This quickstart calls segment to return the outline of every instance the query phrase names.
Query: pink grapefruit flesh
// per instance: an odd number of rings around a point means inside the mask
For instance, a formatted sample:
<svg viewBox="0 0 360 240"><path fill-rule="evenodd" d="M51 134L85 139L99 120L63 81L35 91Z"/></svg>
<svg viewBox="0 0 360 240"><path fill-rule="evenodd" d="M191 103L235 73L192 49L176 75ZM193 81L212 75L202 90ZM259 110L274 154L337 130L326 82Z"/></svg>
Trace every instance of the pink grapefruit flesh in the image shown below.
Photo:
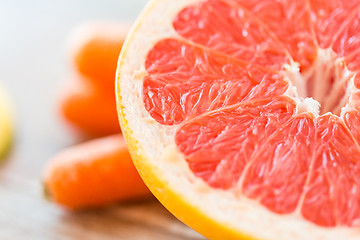
<svg viewBox="0 0 360 240"><path fill-rule="evenodd" d="M343 226L360 227L360 114L358 96L360 61L360 9L357 1L339 0L280 0L205 0L194 5L186 6L173 20L173 27L179 37L162 39L147 54L145 67L147 72L143 84L143 99L146 109L157 122L164 125L179 125L175 139L179 150L183 153L192 172L213 188L232 189L235 194L242 195L259 202L271 211L280 214L291 214L297 211L310 222L325 227Z"/></svg>

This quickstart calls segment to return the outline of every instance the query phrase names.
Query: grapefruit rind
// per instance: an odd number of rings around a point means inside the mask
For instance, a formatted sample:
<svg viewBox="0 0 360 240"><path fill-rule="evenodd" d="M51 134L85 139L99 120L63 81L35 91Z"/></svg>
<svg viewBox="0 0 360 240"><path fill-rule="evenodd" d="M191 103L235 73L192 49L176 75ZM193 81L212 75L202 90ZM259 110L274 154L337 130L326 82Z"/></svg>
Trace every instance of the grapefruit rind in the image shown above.
<svg viewBox="0 0 360 240"><path fill-rule="evenodd" d="M124 45L119 59L116 85L117 107L121 127L124 134L132 157L136 167L147 185L160 202L182 221L197 231L210 239L341 239L357 239L360 234L360 229L345 227L322 228L304 219L299 212L286 215L279 215L271 212L259 203L241 196L230 190L224 190L211 188L202 180L194 176L176 145L174 139L177 126L165 126L156 122L145 109L142 98L142 88L143 78L146 73L144 64L147 53L156 42L167 37L180 38L175 32L171 25L172 20L182 8L199 0L172 1L168 0L153 0L147 6L130 33ZM309 105L306 101L304 105Z"/></svg>

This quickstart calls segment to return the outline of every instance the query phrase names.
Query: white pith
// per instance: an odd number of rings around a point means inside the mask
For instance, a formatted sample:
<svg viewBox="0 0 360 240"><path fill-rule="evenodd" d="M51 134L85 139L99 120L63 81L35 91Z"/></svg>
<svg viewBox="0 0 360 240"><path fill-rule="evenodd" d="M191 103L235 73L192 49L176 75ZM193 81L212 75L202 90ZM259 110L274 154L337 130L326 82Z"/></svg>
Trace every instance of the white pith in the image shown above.
<svg viewBox="0 0 360 240"><path fill-rule="evenodd" d="M120 60L118 74L118 84L121 90L121 104L124 108L124 114L128 128L133 131L133 137L141 148L141 153L159 176L167 182L168 186L182 198L211 218L235 230L258 239L276 240L301 239L331 239L335 240L344 239L360 239L360 229L344 227L324 228L317 226L306 220L299 214L280 215L273 213L257 202L242 196L235 196L234 192L211 188L202 180L194 176L176 145L174 139L177 126L165 126L156 122L145 109L142 97L143 78L146 74L144 63L147 53L159 40L169 37L174 38L178 37L172 26L172 21L176 15L183 7L201 0L184 0L180 1L164 0L153 0L149 5L136 25L124 46L123 55ZM290 84L287 94L292 97L298 104L298 112L310 111L318 116L320 114L319 103L306 95L306 91L301 90L301 85L295 80L300 77L296 71L296 66L290 66L287 72ZM347 99L355 89L351 80L349 86ZM346 111L346 104L339 107L344 107L342 111Z"/></svg>
<svg viewBox="0 0 360 240"><path fill-rule="evenodd" d="M298 113L305 112L312 112L316 117L325 114L333 114L339 116L341 116L350 109L349 102L351 95L359 91L354 85L354 81L355 73L348 70L344 65L344 61L342 58L338 58L332 49L324 49L318 48L317 58L316 59L311 67L303 72L300 72L297 64L286 65L283 73L287 78L289 83L289 87L285 95L292 97L297 103L297 107ZM345 85L347 89L343 95L340 87ZM329 81L332 75L334 76L334 83L330 85ZM309 82L312 75L314 78L313 82ZM339 96L341 100L339 101Z"/></svg>

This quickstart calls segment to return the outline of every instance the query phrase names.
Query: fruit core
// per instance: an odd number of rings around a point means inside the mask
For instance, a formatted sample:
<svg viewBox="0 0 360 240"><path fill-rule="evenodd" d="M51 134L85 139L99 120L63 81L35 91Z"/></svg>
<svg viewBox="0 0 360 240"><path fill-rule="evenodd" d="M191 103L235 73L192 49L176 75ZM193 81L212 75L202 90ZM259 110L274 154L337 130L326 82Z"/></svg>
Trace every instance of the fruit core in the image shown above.
<svg viewBox="0 0 360 240"><path fill-rule="evenodd" d="M345 107L349 99L354 82L355 74L347 69L343 59L338 57L331 49L323 49L319 48L317 58L311 67L304 70L300 70L297 64L293 64L293 67L289 67L285 72L292 84L296 89L293 94L296 97L307 100L316 106L315 115L322 115L330 112L335 115L340 116L342 107Z"/></svg>

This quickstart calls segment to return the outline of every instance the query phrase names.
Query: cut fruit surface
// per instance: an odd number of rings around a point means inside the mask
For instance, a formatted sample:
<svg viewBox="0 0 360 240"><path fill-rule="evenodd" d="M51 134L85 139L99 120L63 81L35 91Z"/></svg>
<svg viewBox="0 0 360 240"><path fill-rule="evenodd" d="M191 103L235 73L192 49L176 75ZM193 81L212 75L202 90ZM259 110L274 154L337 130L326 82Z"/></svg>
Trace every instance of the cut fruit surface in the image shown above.
<svg viewBox="0 0 360 240"><path fill-rule="evenodd" d="M151 2L140 18L126 42L118 65L117 98L119 118L136 166L150 188L165 206L184 222L211 239L356 239L360 238L360 104L359 100L360 40L359 9L355 1L289 0L184 0L180 1L158 0Z"/></svg>

